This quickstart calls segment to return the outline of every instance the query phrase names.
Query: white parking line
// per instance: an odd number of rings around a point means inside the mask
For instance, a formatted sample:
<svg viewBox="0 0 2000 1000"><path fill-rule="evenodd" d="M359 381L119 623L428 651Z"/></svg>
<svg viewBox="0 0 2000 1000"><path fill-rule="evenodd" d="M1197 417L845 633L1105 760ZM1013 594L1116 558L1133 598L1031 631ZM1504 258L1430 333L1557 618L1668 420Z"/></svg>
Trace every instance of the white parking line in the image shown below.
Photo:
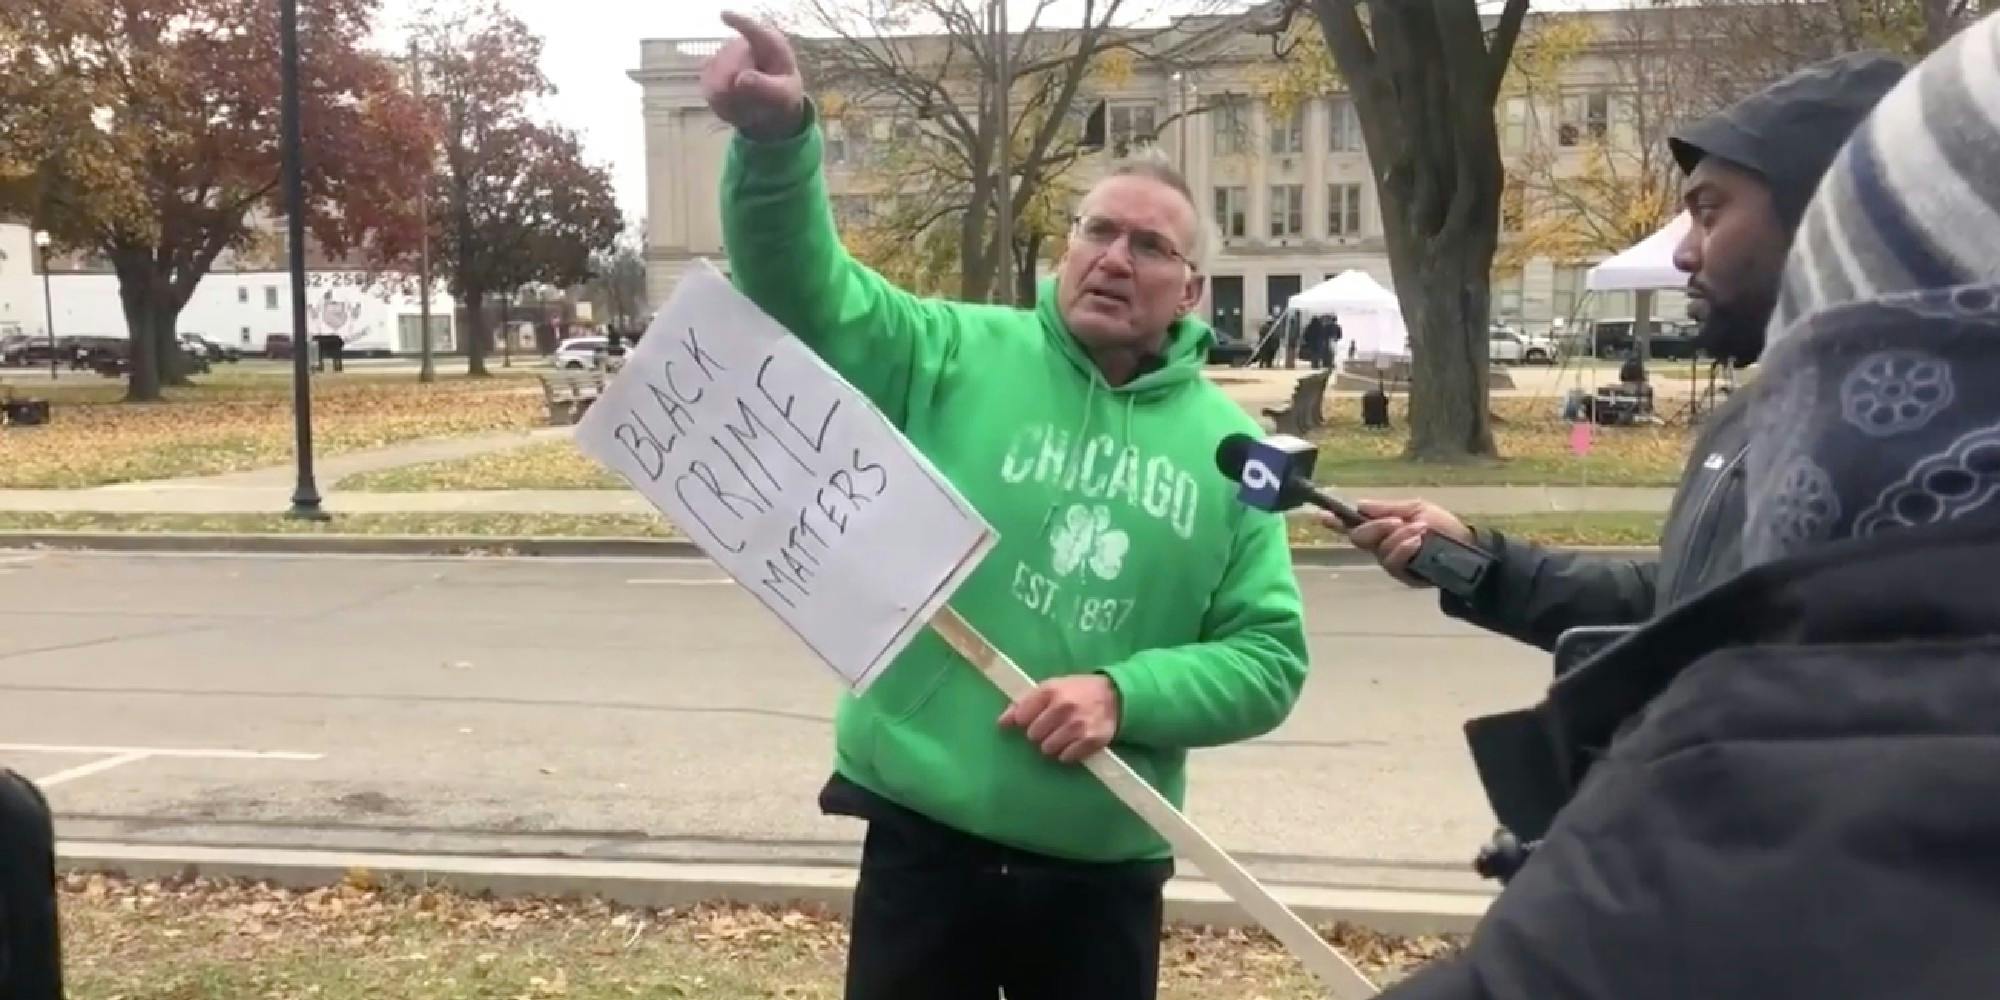
<svg viewBox="0 0 2000 1000"><path fill-rule="evenodd" d="M143 752L131 752L99 760L64 770L36 780L36 784L42 788L47 789L77 779L104 772L116 767L146 759L150 755Z"/></svg>
<svg viewBox="0 0 2000 1000"><path fill-rule="evenodd" d="M728 578L641 578L627 580L628 585L685 586L725 586L735 582Z"/></svg>
<svg viewBox="0 0 2000 1000"><path fill-rule="evenodd" d="M276 751L255 751L218 749L149 748L0 743L0 752L67 754L98 756L111 755L195 759L239 760L244 759L306 761L324 760L325 754Z"/></svg>

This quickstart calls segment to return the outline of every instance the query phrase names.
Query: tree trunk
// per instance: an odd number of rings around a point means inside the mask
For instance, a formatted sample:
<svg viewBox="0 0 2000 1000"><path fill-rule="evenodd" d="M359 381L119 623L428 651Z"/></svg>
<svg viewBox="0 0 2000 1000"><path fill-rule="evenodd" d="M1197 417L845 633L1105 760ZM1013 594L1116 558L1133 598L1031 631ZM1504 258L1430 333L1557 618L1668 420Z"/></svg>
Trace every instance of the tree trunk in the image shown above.
<svg viewBox="0 0 2000 1000"><path fill-rule="evenodd" d="M1488 257L1465 245L1438 241L1410 269L1398 266L1398 273L1412 273L1415 298L1399 289L1411 324L1412 378L1410 429L1407 456L1416 460L1457 461L1497 454L1489 420L1489 347L1486 332L1489 310Z"/></svg>
<svg viewBox="0 0 2000 1000"><path fill-rule="evenodd" d="M1014 260L1016 272L1017 292L1015 302L1032 308L1037 298L1037 266L1041 246L1047 238L1039 233L1030 236L1024 241L1023 254Z"/></svg>
<svg viewBox="0 0 2000 1000"><path fill-rule="evenodd" d="M466 351L469 377L486 377L490 374L486 367L485 360L490 340L490 333L486 321L483 290L467 289L464 294L462 303L470 329L466 344Z"/></svg>
<svg viewBox="0 0 2000 1000"><path fill-rule="evenodd" d="M188 387L193 386L186 353L180 346L177 329L180 306L168 302L158 304L153 315L154 349L160 381L163 386Z"/></svg>
<svg viewBox="0 0 2000 1000"><path fill-rule="evenodd" d="M113 259L118 274L121 305L128 327L128 356L130 370L126 400L130 402L158 402L163 398L158 333L159 317L166 313L169 328L177 322L178 309L167 309L170 298L163 278L129 255L120 255L128 259Z"/></svg>

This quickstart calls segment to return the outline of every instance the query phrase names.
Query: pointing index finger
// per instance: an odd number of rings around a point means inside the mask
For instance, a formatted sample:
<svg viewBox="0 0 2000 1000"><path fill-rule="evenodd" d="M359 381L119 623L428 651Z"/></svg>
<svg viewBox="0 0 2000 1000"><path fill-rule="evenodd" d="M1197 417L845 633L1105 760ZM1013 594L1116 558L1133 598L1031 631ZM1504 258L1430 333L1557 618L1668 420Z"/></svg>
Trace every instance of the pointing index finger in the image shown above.
<svg viewBox="0 0 2000 1000"><path fill-rule="evenodd" d="M784 75L796 71L795 61L785 37L773 27L751 17L735 12L725 12L722 16L725 23L740 34L749 42L756 68L765 74Z"/></svg>

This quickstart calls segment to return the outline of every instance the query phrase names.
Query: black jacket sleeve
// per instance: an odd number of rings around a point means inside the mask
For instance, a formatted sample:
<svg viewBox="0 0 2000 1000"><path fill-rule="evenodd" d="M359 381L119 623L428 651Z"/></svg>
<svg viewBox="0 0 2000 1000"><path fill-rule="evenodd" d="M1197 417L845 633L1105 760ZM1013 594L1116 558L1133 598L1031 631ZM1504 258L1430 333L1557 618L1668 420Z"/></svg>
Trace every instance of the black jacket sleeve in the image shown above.
<svg viewBox="0 0 2000 1000"><path fill-rule="evenodd" d="M1656 607L1658 561L1611 558L1547 548L1537 544L1513 540L1496 531L1475 528L1475 542L1497 559L1481 589L1469 600L1442 593L1441 604L1444 614L1552 652L1557 638L1567 629L1578 626L1635 624L1651 619Z"/></svg>
<svg viewBox="0 0 2000 1000"><path fill-rule="evenodd" d="M1388 987L1378 996L1378 1000L1492 1000L1492 995L1481 983L1473 965L1466 955L1461 953L1435 960L1403 980Z"/></svg>

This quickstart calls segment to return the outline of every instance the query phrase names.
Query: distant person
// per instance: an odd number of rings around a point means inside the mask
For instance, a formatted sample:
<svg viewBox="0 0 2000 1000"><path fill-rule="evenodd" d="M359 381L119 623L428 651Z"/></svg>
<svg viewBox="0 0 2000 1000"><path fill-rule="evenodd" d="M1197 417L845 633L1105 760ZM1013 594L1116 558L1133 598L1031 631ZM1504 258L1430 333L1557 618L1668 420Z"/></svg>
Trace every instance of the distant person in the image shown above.
<svg viewBox="0 0 2000 1000"><path fill-rule="evenodd" d="M1668 142L1687 177L1684 200L1694 222L1675 254L1675 264L1690 275L1690 314L1701 324L1694 343L1711 356L1745 366L1757 360L1777 297L1783 261L1807 203L1847 136L1903 74L1905 64L1880 53L1857 53L1812 65L1675 134ZM1743 511L1742 462L1748 435L1734 398L1705 421L1667 516L1658 559L1630 559L1559 550L1512 538L1488 526L1475 530L1441 506L1420 500L1361 503L1359 510L1371 520L1350 533L1353 545L1373 555L1390 574L1414 587L1424 585L1406 571L1426 532L1434 530L1489 551L1499 561L1480 594L1469 600L1441 594L1443 613L1546 650L1572 626L1638 624L1736 571Z"/></svg>
<svg viewBox="0 0 2000 1000"><path fill-rule="evenodd" d="M1919 66L1849 142L1808 209L1787 265L1758 380L1739 396L1748 433L1743 572L1669 612L1555 682L1541 706L1518 715L1541 740L1548 792L1571 797L1531 860L1488 908L1466 950L1384 993L1384 1000L1774 1000L1957 1000L1993 996L2000 973L2000 647L2000 392L1999 173L2000 13L1969 27Z"/></svg>
<svg viewBox="0 0 2000 1000"><path fill-rule="evenodd" d="M1165 886L1175 867L1169 845L1079 763L1111 746L1173 803L1185 801L1189 752L1248 740L1275 728L1296 705L1308 666L1300 597L1283 519L1247 509L1215 466L1216 444L1231 433L1260 434L1258 423L1201 373L1215 336L1194 312L1203 295L1201 213L1184 179L1162 160L1119 161L1082 197L1063 257L1027 309L917 298L859 263L841 245L827 193L819 109L807 98L791 43L772 27L730 15L736 32L702 71L708 106L735 130L723 174L721 216L732 281L871 400L998 530L999 543L954 597L953 606L1039 681L1033 694L1012 703L933 634L922 634L863 696L843 696L835 725L835 772L820 794L823 811L866 821L844 994L851 1000L1006 997L1012 1000L1148 1000L1156 996Z"/></svg>

